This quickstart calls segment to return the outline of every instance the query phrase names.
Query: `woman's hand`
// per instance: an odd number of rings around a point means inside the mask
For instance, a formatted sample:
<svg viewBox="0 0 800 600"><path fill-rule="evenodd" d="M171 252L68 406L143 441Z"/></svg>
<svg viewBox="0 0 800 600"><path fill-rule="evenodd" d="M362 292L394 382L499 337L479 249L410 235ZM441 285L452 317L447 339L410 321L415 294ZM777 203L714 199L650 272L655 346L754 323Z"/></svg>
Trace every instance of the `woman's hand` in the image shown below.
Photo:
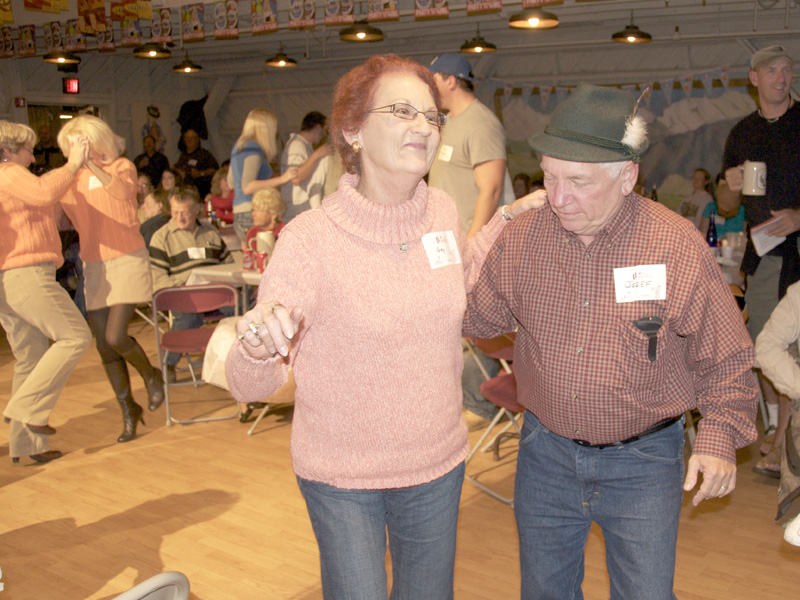
<svg viewBox="0 0 800 600"><path fill-rule="evenodd" d="M70 172L74 175L88 159L89 155L89 144L88 139L84 137L80 137L71 143L67 164L66 165Z"/></svg>
<svg viewBox="0 0 800 600"><path fill-rule="evenodd" d="M288 168L280 177L282 185L291 181L297 177L299 169L295 166L293 166Z"/></svg>
<svg viewBox="0 0 800 600"><path fill-rule="evenodd" d="M511 217L512 219L520 215L529 210L538 209L546 203L547 199L547 194L544 189L540 189L518 199L510 205L504 206L505 213Z"/></svg>
<svg viewBox="0 0 800 600"><path fill-rule="evenodd" d="M296 307L290 311L275 301L266 303L259 303L239 320L236 325L239 340L244 350L252 357L258 359L273 358L277 353L284 357L288 355L289 343L296 333L303 318L302 308Z"/></svg>

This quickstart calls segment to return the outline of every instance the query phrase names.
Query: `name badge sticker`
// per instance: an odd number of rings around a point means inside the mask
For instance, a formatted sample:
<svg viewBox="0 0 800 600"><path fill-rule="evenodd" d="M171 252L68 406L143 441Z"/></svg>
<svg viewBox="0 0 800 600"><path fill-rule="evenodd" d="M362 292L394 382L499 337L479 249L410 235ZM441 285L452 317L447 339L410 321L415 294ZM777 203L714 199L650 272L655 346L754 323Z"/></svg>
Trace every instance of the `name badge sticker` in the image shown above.
<svg viewBox="0 0 800 600"><path fill-rule="evenodd" d="M441 145L438 155L438 159L448 163L451 159L453 152L453 147L448 145Z"/></svg>
<svg viewBox="0 0 800 600"><path fill-rule="evenodd" d="M616 303L623 303L644 300L666 300L666 264L657 264L655 265L643 265L614 269L614 280Z"/></svg>
<svg viewBox="0 0 800 600"><path fill-rule="evenodd" d="M196 167L198 163L199 162L195 159L191 159L186 163L191 167Z"/></svg>
<svg viewBox="0 0 800 600"><path fill-rule="evenodd" d="M452 231L442 231L424 234L421 239L432 269L438 268L450 265L461 264L461 260L455 237Z"/></svg>
<svg viewBox="0 0 800 600"><path fill-rule="evenodd" d="M97 176L93 175L89 177L88 184L88 189L91 190L101 187L102 187L102 183L100 181Z"/></svg>
<svg viewBox="0 0 800 600"><path fill-rule="evenodd" d="M190 247L186 250L190 259L202 259L206 258L206 247Z"/></svg>

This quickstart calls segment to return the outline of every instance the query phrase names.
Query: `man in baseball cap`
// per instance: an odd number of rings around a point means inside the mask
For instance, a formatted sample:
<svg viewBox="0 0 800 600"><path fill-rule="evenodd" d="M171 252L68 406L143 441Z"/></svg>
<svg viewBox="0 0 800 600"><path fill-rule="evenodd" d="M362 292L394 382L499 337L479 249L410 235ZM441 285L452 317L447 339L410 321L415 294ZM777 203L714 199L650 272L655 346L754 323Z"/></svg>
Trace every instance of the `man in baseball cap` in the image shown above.
<svg viewBox="0 0 800 600"><path fill-rule="evenodd" d="M615 88L581 85L557 108L546 128L528 141L541 155L548 205L516 217L499 236L468 299L464 336L489 338L517 329L514 367L517 383L517 401L526 408L518 456L514 504L519 538L523 599L580 598L584 566L584 547L593 521L603 530L612 598L672 600L677 533L683 494L702 482L692 502L729 495L736 483L736 449L755 440L756 386L752 372L753 350L738 308L707 244L689 221L659 204L633 193L641 157L647 147L646 126L630 93ZM684 413L697 408L703 417L683 481Z"/></svg>
<svg viewBox="0 0 800 600"><path fill-rule="evenodd" d="M744 204L746 221L752 228L780 216L763 230L770 236L787 238L763 256L757 255L752 243L748 244L741 268L747 276L746 299L749 314L748 329L754 342L789 286L800 280L800 256L797 249L800 236L800 185L797 180L800 168L800 107L791 96L794 61L783 45L772 45L756 51L750 59L749 80L758 92L758 109L735 125L727 137L721 170L725 178L719 184L717 203L719 212L723 217L732 216ZM781 443L791 408L789 398L778 393L768 379L759 373L768 413L767 432L760 449L764 456L753 469L758 473L775 478L780 477L781 457ZM756 196L743 194L743 168L745 161L761 162L766 164L766 193Z"/></svg>

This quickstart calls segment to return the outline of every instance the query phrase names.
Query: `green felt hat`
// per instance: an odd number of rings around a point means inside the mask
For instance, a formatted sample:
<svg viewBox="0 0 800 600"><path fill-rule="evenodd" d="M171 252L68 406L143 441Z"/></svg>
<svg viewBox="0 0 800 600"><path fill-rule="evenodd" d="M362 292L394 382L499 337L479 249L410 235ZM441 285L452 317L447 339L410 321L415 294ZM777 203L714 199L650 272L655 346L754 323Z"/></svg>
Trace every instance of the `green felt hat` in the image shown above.
<svg viewBox="0 0 800 600"><path fill-rule="evenodd" d="M630 160L638 163L648 146L644 118L635 115L636 103L630 93L616 88L596 86L581 83L573 94L557 107L545 129L529 138L528 142L538 152L557 159L579 162L610 162Z"/></svg>

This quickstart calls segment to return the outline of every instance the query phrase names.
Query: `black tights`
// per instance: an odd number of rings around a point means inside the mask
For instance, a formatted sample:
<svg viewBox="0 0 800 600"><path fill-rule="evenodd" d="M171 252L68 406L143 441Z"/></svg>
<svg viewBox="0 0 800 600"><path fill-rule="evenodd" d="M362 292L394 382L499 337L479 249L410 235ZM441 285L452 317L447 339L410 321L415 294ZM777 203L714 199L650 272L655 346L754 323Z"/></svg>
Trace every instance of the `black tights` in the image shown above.
<svg viewBox="0 0 800 600"><path fill-rule="evenodd" d="M103 363L115 362L123 359L125 354L131 351L137 344L136 340L128 335L128 326L136 306L132 304L121 304L90 311L88 311L88 323L95 337L97 349Z"/></svg>

